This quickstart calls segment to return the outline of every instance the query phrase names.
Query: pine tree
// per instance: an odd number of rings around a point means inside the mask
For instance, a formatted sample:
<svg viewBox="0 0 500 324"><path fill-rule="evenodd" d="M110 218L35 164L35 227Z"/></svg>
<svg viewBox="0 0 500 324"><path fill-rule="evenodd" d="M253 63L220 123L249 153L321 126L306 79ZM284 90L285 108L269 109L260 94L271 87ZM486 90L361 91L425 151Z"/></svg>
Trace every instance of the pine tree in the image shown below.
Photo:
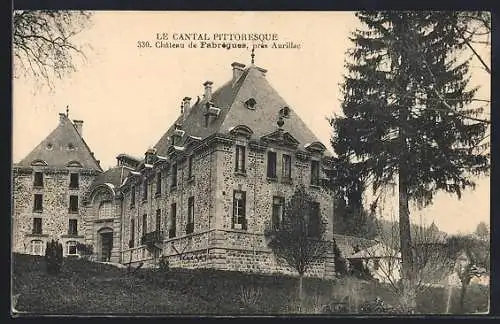
<svg viewBox="0 0 500 324"><path fill-rule="evenodd" d="M469 89L468 60L461 62L458 55L464 46L453 27L456 23L457 12L392 12L357 12L357 16L368 30L355 30L351 39L354 45L346 61L347 74L344 78L342 111L344 115L333 119L334 134L332 143L337 154L355 166L372 186L375 192L389 184L397 182L399 189L399 226L402 261L403 292L401 302L404 309L410 311L415 309L414 267L409 218L409 202L414 201L422 208L432 203L434 194L441 190L461 196L462 190L475 184L470 175L488 171L488 157L474 150L485 134L486 124L462 117L479 113L468 107L477 89Z"/></svg>

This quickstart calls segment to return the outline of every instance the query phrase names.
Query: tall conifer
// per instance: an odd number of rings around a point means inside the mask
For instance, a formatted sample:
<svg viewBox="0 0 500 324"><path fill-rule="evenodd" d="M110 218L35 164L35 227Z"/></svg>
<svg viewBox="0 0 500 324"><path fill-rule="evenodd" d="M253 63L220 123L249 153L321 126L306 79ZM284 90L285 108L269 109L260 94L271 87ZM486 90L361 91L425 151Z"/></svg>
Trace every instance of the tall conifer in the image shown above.
<svg viewBox="0 0 500 324"><path fill-rule="evenodd" d="M416 295L414 285L414 257L410 232L409 202L414 200L421 208L431 204L435 193L441 190L455 194L460 198L463 190L474 185L472 175L488 171L488 157L476 150L485 133L487 125L466 117L477 115L479 111L469 107L477 89L469 88L469 59L460 60L460 53L464 45L455 29L458 13L452 12L389 12L360 12L356 14L365 28L354 32L351 38L353 45L344 64L347 70L343 84L342 116L331 119L334 132L332 143L340 158L348 159L351 165L362 172L375 191L391 183L398 182L399 194L399 227L401 244L403 289L402 305L408 312L415 309Z"/></svg>

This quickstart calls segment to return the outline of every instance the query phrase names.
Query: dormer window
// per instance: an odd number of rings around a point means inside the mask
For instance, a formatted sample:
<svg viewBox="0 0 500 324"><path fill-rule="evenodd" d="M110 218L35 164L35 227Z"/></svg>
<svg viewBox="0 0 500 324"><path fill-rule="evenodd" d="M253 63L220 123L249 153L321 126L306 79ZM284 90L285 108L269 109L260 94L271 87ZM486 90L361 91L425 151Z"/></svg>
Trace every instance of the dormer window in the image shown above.
<svg viewBox="0 0 500 324"><path fill-rule="evenodd" d="M75 149L74 144L70 143L67 145L68 150L74 150Z"/></svg>
<svg viewBox="0 0 500 324"><path fill-rule="evenodd" d="M249 109L254 110L257 102L256 101L254 98L251 98L246 101L245 102L245 106Z"/></svg>

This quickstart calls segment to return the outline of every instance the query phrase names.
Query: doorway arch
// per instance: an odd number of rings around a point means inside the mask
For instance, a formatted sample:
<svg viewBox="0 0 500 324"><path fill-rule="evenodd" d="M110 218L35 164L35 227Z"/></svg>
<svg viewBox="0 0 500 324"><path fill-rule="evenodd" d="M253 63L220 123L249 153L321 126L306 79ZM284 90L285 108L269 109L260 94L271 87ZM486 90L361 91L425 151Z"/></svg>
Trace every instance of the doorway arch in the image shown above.
<svg viewBox="0 0 500 324"><path fill-rule="evenodd" d="M98 256L98 260L101 261L106 262L110 262L112 249L113 249L113 229L108 227L104 227L97 231L98 240L98 251L97 249Z"/></svg>

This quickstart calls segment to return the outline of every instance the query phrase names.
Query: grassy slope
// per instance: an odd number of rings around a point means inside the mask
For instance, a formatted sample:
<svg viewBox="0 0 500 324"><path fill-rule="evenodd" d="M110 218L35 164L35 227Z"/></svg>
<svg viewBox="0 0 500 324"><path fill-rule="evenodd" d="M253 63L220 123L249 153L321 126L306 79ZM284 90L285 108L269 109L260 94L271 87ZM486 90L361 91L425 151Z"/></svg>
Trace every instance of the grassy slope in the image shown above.
<svg viewBox="0 0 500 324"><path fill-rule="evenodd" d="M133 276L127 274L126 269L74 259L66 260L61 274L57 277L46 275L44 258L22 255L13 255L13 294L20 294L16 310L37 313L125 313L148 314L231 314L254 313L269 314L294 313L297 279L284 276L270 276L211 270L192 270L172 269L167 279L157 273L152 274L144 270ZM338 298L348 295L355 296L361 300L372 299L378 296L388 303L395 303L395 297L390 290L380 285L361 283L358 292L344 281L334 283L316 279L305 280L305 290L312 305L308 312L316 313L315 304L325 305L334 295ZM424 312L442 312L443 289L434 289L424 296L420 296L419 300ZM487 309L487 295L484 290L470 289L468 297L477 305L468 305L472 311L476 308ZM250 294L250 300L242 301L242 288ZM251 292L258 292L257 297L252 298ZM458 292L454 294L458 298Z"/></svg>

